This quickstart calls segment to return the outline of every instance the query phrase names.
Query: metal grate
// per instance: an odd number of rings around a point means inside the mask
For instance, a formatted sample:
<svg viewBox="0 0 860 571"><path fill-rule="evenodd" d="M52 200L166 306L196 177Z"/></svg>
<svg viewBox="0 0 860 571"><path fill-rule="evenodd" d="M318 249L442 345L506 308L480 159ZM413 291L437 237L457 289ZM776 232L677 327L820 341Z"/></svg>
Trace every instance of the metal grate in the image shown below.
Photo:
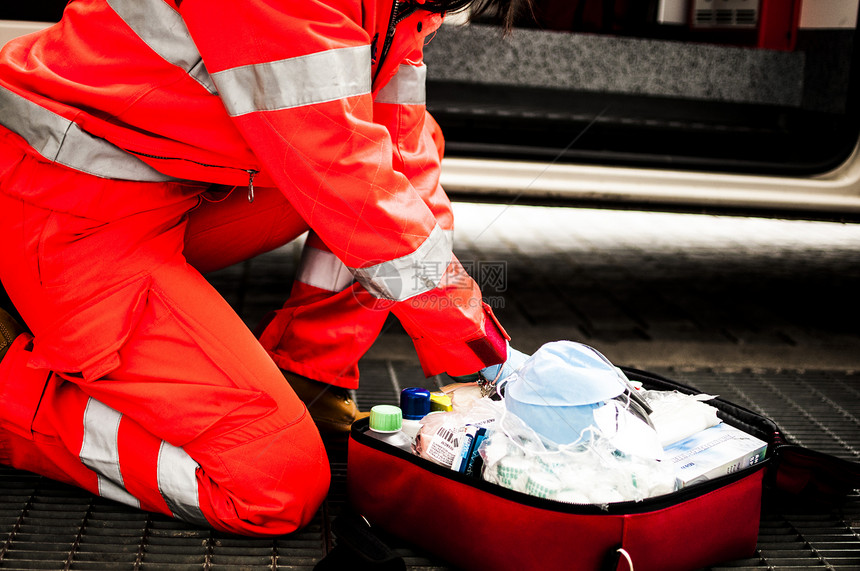
<svg viewBox="0 0 860 571"><path fill-rule="evenodd" d="M296 534L274 539L262 539L231 536L192 526L160 515L147 513L93 496L83 491L26 473L3 467L0 477L6 493L0 501L0 522L5 536L0 552L0 569L71 569L117 571L126 570L172 570L205 569L214 570L311 569L325 553L322 510L311 524Z"/></svg>

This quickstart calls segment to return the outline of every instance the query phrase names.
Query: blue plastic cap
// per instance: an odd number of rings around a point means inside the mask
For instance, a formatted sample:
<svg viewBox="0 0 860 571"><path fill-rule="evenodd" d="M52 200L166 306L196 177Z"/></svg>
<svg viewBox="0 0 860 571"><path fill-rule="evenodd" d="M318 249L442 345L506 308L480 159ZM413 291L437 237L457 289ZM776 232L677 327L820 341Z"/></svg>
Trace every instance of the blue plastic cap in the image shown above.
<svg viewBox="0 0 860 571"><path fill-rule="evenodd" d="M425 416L430 412L430 391L426 389L418 387L410 387L402 390L400 397L400 406L403 418L411 420L419 420Z"/></svg>

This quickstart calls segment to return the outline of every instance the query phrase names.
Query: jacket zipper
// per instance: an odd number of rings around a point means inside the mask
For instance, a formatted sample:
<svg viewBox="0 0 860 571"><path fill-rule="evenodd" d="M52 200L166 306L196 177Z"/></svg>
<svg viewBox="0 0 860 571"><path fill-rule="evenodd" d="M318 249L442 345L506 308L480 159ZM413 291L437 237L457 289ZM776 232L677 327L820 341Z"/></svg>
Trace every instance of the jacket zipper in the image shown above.
<svg viewBox="0 0 860 571"><path fill-rule="evenodd" d="M258 171L252 170L245 170L249 174L248 189L248 202L253 204L254 198L254 188L253 184L254 178Z"/></svg>
<svg viewBox="0 0 860 571"><path fill-rule="evenodd" d="M392 44L394 38L397 25L407 17L415 12L418 8L414 4L400 2L395 0L392 4L392 8L386 33L379 57L377 59L377 64L376 71L373 78L374 83L377 78Z"/></svg>
<svg viewBox="0 0 860 571"><path fill-rule="evenodd" d="M159 156L127 149L123 149L128 153L139 156L159 160L174 160L185 161L208 168L216 168L238 170L242 170L248 174L248 199L249 203L253 202L255 197L253 184L255 176L259 173L259 170L251 169L244 169L240 167L233 167L222 165L210 164L184 158Z"/></svg>

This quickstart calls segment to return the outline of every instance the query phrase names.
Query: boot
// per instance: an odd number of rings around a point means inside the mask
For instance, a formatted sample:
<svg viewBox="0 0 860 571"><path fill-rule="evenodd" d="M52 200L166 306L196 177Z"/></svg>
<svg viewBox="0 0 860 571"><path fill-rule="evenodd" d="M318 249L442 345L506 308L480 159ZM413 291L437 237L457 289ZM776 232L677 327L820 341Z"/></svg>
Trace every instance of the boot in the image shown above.
<svg viewBox="0 0 860 571"><path fill-rule="evenodd" d="M0 308L0 361L4 357L14 340L21 334L26 331L11 315Z"/></svg>
<svg viewBox="0 0 860 571"><path fill-rule="evenodd" d="M310 414L322 436L346 435L354 421L369 416L369 413L359 412L358 408L347 389L312 380L305 377L282 370L284 376L297 395L306 405Z"/></svg>

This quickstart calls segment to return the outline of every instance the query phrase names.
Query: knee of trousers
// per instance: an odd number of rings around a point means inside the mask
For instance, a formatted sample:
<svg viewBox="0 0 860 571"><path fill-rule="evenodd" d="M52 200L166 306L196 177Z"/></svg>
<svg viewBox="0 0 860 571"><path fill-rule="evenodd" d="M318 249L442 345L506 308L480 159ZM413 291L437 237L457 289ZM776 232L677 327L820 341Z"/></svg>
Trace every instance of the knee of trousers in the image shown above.
<svg viewBox="0 0 860 571"><path fill-rule="evenodd" d="M201 507L207 519L216 529L247 535L279 535L296 531L312 521L328 492L330 483L330 468L326 452L318 432L309 415L305 414L296 422L257 438L219 451L212 460L205 478L201 480Z"/></svg>

